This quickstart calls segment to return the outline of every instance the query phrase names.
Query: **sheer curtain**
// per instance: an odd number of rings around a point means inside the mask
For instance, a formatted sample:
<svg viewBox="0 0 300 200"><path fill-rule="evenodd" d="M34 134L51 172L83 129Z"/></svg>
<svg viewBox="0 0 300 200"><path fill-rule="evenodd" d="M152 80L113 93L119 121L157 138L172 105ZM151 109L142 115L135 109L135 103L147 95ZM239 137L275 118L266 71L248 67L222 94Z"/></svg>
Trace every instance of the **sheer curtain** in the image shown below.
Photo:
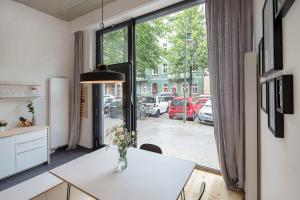
<svg viewBox="0 0 300 200"><path fill-rule="evenodd" d="M244 146L245 146L244 135L244 58L245 53L252 50L252 0L207 0L206 5L206 13L208 33L209 69L210 78L213 112L215 124L215 135L222 174L228 188L234 190L244 190L245 164L245 157Z"/></svg>
<svg viewBox="0 0 300 200"><path fill-rule="evenodd" d="M79 31L75 33L74 50L74 69L73 74L74 72L73 82L72 86L73 85L71 101L70 123L69 132L69 140L68 149L76 148L79 142L80 136L80 126L81 122L80 117L80 108L81 94L80 75L83 70L83 31Z"/></svg>

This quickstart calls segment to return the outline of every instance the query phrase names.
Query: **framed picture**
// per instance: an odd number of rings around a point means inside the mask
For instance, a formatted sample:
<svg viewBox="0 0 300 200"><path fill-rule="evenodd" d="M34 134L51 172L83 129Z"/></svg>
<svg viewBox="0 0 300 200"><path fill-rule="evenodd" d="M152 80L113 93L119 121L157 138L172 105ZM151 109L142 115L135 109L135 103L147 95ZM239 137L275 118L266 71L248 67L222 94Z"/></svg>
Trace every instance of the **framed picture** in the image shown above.
<svg viewBox="0 0 300 200"><path fill-rule="evenodd" d="M267 103L268 101L268 95L267 86L267 82L262 82L260 86L261 98L261 109L266 113L268 113Z"/></svg>
<svg viewBox="0 0 300 200"><path fill-rule="evenodd" d="M274 9L275 7L276 18L281 17L285 17L285 16L290 8L294 2L296 0L275 0L274 2L275 4Z"/></svg>
<svg viewBox="0 0 300 200"><path fill-rule="evenodd" d="M283 138L284 136L284 121L283 114L277 111L276 107L277 103L276 98L276 79L272 79L267 82L268 101L267 105L268 109L268 127L275 137L279 138Z"/></svg>
<svg viewBox="0 0 300 200"><path fill-rule="evenodd" d="M263 53L264 73L263 75L265 76L270 74L277 70L282 70L283 68L283 62L282 39L282 18L275 19L274 0L266 0L263 9L263 49L264 49Z"/></svg>
<svg viewBox="0 0 300 200"><path fill-rule="evenodd" d="M259 51L258 55L259 71L259 76L261 77L263 76L265 72L264 63L264 59L263 54L264 50L263 43L263 38L260 39L262 40L260 40L258 49Z"/></svg>
<svg viewBox="0 0 300 200"><path fill-rule="evenodd" d="M276 79L276 107L277 111L283 114L292 114L294 113L293 92L293 75L283 75L277 78Z"/></svg>

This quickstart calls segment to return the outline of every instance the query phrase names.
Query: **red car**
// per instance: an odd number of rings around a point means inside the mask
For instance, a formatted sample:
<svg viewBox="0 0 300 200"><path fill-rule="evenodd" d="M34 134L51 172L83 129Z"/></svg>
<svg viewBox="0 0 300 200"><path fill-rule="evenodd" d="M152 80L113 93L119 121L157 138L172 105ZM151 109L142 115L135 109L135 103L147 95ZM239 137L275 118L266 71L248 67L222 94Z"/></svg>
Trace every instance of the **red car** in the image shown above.
<svg viewBox="0 0 300 200"><path fill-rule="evenodd" d="M208 99L209 100L211 98L210 95L201 95L197 97L199 98L198 99L200 104L200 109L201 109Z"/></svg>
<svg viewBox="0 0 300 200"><path fill-rule="evenodd" d="M174 98L171 103L168 114L170 119L177 118L181 119L183 118L184 104L184 98L182 97L174 97ZM194 98L188 97L186 101L187 101L186 114L187 119L191 121L194 121L196 116L197 115L199 110L201 107L201 105L198 99Z"/></svg>

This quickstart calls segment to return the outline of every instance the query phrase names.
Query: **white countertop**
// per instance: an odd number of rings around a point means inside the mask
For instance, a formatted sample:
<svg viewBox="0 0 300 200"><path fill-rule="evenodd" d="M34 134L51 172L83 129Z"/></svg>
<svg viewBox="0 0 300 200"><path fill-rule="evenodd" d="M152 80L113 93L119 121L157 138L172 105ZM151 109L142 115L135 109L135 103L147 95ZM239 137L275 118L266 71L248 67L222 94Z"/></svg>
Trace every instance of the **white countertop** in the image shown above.
<svg viewBox="0 0 300 200"><path fill-rule="evenodd" d="M103 148L87 155L83 156L68 163L51 170L50 172L63 180L94 198L104 200L121 200L125 199L132 200L176 200L192 173L196 164L193 162L179 159L142 150L132 148L128 149L127 157L128 159L128 167L123 171L117 171L118 153L116 149L108 148Z"/></svg>
<svg viewBox="0 0 300 200"><path fill-rule="evenodd" d="M2 132L0 132L0 138L7 137L15 135L22 134L35 131L43 130L48 128L48 126L32 126L30 127L21 127L9 129Z"/></svg>

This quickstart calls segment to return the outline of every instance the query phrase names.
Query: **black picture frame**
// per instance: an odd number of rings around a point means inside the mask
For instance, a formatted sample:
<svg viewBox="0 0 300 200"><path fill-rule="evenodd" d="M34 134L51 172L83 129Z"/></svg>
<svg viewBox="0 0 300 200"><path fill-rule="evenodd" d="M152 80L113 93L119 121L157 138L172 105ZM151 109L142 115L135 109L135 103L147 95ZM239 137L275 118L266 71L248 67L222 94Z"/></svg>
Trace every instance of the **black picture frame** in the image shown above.
<svg viewBox="0 0 300 200"><path fill-rule="evenodd" d="M260 101L261 109L266 113L268 113L268 91L267 82L261 82L260 87L260 93L261 93L260 97Z"/></svg>
<svg viewBox="0 0 300 200"><path fill-rule="evenodd" d="M262 77L263 77L265 72L264 61L264 56L263 54L264 50L263 41L263 37L262 37L259 43L258 50L258 56L259 72L259 76Z"/></svg>
<svg viewBox="0 0 300 200"><path fill-rule="evenodd" d="M274 5L275 3L274 7L276 15L276 19L277 18L285 17L285 16L291 7L295 0L274 0Z"/></svg>
<svg viewBox="0 0 300 200"><path fill-rule="evenodd" d="M283 114L294 114L294 110L293 91L293 75L283 75L276 78L276 107L277 111Z"/></svg>
<svg viewBox="0 0 300 200"><path fill-rule="evenodd" d="M278 112L276 107L277 107L276 88L276 80L275 78L273 79L268 80L267 84L268 98L268 125L269 129L276 138L284 138L284 117L282 113Z"/></svg>
<svg viewBox="0 0 300 200"><path fill-rule="evenodd" d="M264 50L263 54L264 60L264 74L262 75L266 76L271 74L278 70L282 70L283 68L283 61L282 38L282 18L280 17L275 20L275 11L274 0L266 0L264 5L262 14L263 18L263 44Z"/></svg>

